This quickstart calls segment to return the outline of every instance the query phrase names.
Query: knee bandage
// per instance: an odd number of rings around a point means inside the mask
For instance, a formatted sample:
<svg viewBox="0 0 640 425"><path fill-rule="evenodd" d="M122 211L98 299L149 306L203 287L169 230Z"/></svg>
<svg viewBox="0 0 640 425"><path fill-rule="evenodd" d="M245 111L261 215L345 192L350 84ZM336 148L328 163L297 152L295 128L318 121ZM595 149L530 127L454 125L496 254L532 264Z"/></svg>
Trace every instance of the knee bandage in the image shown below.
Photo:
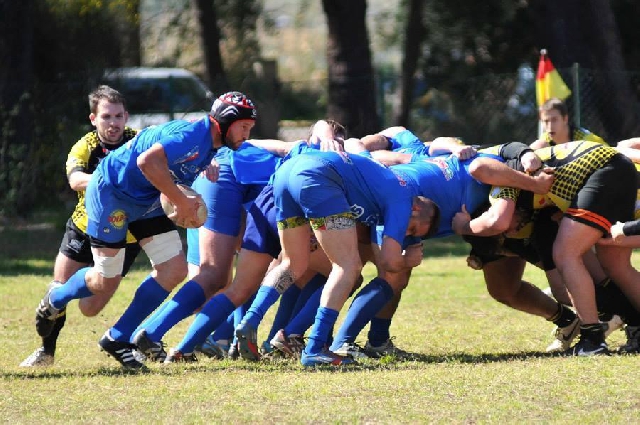
<svg viewBox="0 0 640 425"><path fill-rule="evenodd" d="M171 231L153 236L151 241L146 244L142 247L149 259L152 265L161 264L178 255L182 249L182 243L179 234L175 229Z"/></svg>
<svg viewBox="0 0 640 425"><path fill-rule="evenodd" d="M112 278L122 274L122 272L125 256L125 249L120 249L116 255L112 257L101 256L99 255L94 255L94 267L100 275L106 278Z"/></svg>

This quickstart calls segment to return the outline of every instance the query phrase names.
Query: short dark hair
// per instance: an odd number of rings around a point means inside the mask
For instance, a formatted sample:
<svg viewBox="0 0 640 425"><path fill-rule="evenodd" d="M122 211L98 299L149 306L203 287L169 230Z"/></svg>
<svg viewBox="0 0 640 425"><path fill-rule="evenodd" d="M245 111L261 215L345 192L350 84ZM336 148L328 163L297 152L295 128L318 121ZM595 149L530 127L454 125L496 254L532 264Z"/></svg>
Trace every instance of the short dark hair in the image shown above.
<svg viewBox="0 0 640 425"><path fill-rule="evenodd" d="M124 96L117 90L103 84L89 94L89 109L94 115L98 109L98 104L103 99L110 103L121 103L126 112L127 108L127 104L124 99Z"/></svg>
<svg viewBox="0 0 640 425"><path fill-rule="evenodd" d="M123 105L126 111L126 106L125 97L118 91L106 85L101 85L91 92L88 96L89 104L91 113L96 113L98 104L102 99L106 100L110 103L119 103Z"/></svg>
<svg viewBox="0 0 640 425"><path fill-rule="evenodd" d="M417 205L421 207L417 210L412 211L412 216L420 219L421 220L429 219L429 229L426 234L420 236L420 238L424 240L433 236L438 232L440 220L440 209L438 205L430 199L422 196L415 196L413 199L413 205ZM429 210L431 211L430 217L427 217Z"/></svg>
<svg viewBox="0 0 640 425"><path fill-rule="evenodd" d="M423 235L421 239L428 239L436 235L439 229L441 214L439 206L433 201L429 200L433 207L433 213L431 217L429 229L427 233Z"/></svg>
<svg viewBox="0 0 640 425"><path fill-rule="evenodd" d="M557 98L550 98L541 105L539 109L540 113L549 111L553 110L557 110L563 117L568 115L568 109L565 103L561 99Z"/></svg>
<svg viewBox="0 0 640 425"><path fill-rule="evenodd" d="M345 127L340 123L334 120L330 119L329 119L325 121L328 123L332 130L335 138L342 137L340 138L346 139L347 137L347 131Z"/></svg>

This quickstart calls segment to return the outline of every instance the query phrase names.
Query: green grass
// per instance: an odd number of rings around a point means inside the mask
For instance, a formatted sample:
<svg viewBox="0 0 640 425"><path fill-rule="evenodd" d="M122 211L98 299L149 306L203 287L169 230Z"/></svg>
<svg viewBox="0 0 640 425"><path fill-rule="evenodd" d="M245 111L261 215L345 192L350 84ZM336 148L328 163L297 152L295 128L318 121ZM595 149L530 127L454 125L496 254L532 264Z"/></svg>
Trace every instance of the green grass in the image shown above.
<svg viewBox="0 0 640 425"><path fill-rule="evenodd" d="M6 229L0 232L0 418L7 423L67 422L78 423L152 423L239 423L262 422L297 423L569 423L627 423L640 415L637 357L562 358L544 354L552 326L542 319L520 313L494 302L485 291L481 273L465 267L466 247L455 238L433 243L427 247L424 263L415 270L391 329L398 347L417 353L416 360L402 362L389 359L368 361L346 369L305 370L296 362L282 361L255 364L242 361L220 361L205 359L194 365L151 365L147 373L126 372L97 348L97 340L128 304L138 282L147 272L146 260L139 261L108 307L96 318L83 318L72 302L67 323L60 339L55 367L28 371L17 366L39 343L33 327L34 310L48 282L61 234L60 229ZM169 347L179 341L190 320L185 321L165 336ZM543 286L543 273L528 269L526 278ZM618 331L610 339L612 347L624 342L624 334ZM273 316L268 316L258 336L263 339ZM365 278L370 278L374 270L368 265Z"/></svg>

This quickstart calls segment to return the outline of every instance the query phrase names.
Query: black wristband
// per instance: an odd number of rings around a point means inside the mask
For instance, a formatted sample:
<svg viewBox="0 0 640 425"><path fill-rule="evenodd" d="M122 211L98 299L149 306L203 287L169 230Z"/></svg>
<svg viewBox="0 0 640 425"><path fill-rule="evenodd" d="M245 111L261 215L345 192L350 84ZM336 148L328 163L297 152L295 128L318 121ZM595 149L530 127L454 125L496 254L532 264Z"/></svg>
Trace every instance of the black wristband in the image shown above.
<svg viewBox="0 0 640 425"><path fill-rule="evenodd" d="M388 147L387 145L387 150L393 150L393 143L391 138L384 135L382 135L387 141Z"/></svg>
<svg viewBox="0 0 640 425"><path fill-rule="evenodd" d="M637 220L633 221L625 222L623 226L623 232L625 236L627 236L640 235L640 220Z"/></svg>

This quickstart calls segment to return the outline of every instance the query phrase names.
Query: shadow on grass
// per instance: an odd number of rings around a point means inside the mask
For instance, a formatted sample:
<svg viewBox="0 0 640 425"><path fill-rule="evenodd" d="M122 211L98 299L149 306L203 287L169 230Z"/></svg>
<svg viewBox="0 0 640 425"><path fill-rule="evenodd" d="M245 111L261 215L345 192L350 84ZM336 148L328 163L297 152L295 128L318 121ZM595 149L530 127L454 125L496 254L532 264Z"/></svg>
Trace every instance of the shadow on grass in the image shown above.
<svg viewBox="0 0 640 425"><path fill-rule="evenodd" d="M186 372L203 373L231 372L274 373L311 373L315 372L352 373L362 371L374 371L414 369L420 364L484 364L537 359L567 357L561 353L552 353L529 351L530 352L470 354L466 353L450 353L439 355L431 355L415 353L411 353L411 358L404 360L396 359L390 356L379 359L367 359L355 364L343 366L334 366L330 365L308 368L302 367L297 359L278 358L267 361L256 362L204 359L195 364L174 364L168 365L152 364L148 368L136 370L123 369L117 366L83 370L71 369L55 370L51 368L45 369L27 369L16 371L0 371L0 378L6 380L45 379L67 379L71 377L81 378L100 377L119 377L153 375L177 376L182 375Z"/></svg>
<svg viewBox="0 0 640 425"><path fill-rule="evenodd" d="M472 364L478 364L502 362L525 360L533 358L549 358L566 357L566 355L559 353L551 353L535 351L527 352L505 353L490 353L472 354L459 352L435 356L416 353L411 353L410 361L425 363L449 363Z"/></svg>

